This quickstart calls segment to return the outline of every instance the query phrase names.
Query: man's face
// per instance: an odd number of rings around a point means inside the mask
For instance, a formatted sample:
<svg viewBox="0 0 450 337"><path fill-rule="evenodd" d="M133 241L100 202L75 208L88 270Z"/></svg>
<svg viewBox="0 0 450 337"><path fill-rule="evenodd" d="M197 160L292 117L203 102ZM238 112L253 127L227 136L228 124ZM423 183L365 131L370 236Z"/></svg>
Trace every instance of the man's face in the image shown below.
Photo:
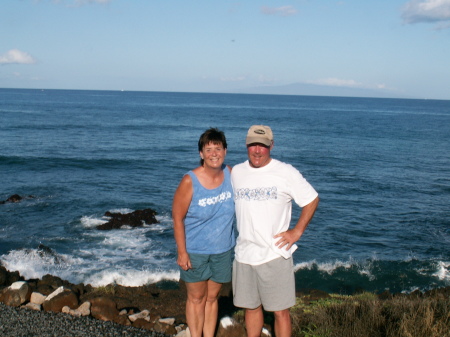
<svg viewBox="0 0 450 337"><path fill-rule="evenodd" d="M270 151L273 145L269 146L264 145L264 144L257 143L253 143L248 145L247 144L247 149L249 161L250 165L255 168L258 168L266 166L270 161L271 160L270 155Z"/></svg>

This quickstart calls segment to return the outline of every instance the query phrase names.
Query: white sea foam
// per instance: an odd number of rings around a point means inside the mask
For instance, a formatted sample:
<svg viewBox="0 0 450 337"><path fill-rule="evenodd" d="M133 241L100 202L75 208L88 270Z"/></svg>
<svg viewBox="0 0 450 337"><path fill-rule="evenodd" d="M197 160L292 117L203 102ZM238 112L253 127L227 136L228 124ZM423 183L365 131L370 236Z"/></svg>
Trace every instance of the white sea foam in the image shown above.
<svg viewBox="0 0 450 337"><path fill-rule="evenodd" d="M159 282L159 281L166 280L179 281L179 271L155 271L145 270L141 271L135 270L119 270L115 269L109 269L93 275L88 278L87 282L96 287L111 284L118 284L132 287Z"/></svg>
<svg viewBox="0 0 450 337"><path fill-rule="evenodd" d="M343 268L348 269L355 265L355 261L351 261L343 262L344 261L325 262L319 263L315 261L317 260L311 260L313 261L299 263L294 266L294 270L297 271L301 269L306 269L310 270L314 268L316 268L320 271L327 272L325 273L331 274L337 270L339 268Z"/></svg>
<svg viewBox="0 0 450 337"><path fill-rule="evenodd" d="M151 225L144 224L143 228L148 228L153 231L162 231L173 226L173 222L171 217L166 215L156 215L155 217L158 223L154 224L149 224ZM81 217L80 221L83 227L88 228L94 228L105 223L109 221L110 218L106 216L99 217L95 215L86 215ZM126 208L122 208L120 209L111 209L110 212L113 213L120 213L125 214L132 213L134 210ZM131 229L131 227L123 226L122 229Z"/></svg>
<svg viewBox="0 0 450 337"><path fill-rule="evenodd" d="M101 219L93 217L94 216L83 216L80 221L84 228L94 228L99 225L101 225L109 221L104 218Z"/></svg>
<svg viewBox="0 0 450 337"><path fill-rule="evenodd" d="M116 209L112 209L108 211L112 213L117 213L126 214L134 212L134 210L133 209L125 208L120 208Z"/></svg>
<svg viewBox="0 0 450 337"><path fill-rule="evenodd" d="M85 230L75 242L69 255L59 254L54 248L49 251L42 249L11 250L8 254L0 256L1 263L9 270L17 270L26 278L41 278L46 274L51 274L62 278L74 283L81 283L91 282L96 285L104 285L112 282L125 285L136 286L159 281L163 279L178 280L179 276L176 265L175 258L175 242L172 249L167 249L166 238L159 238L159 231L164 233L170 224L169 217L161 217L163 221L155 227L147 227L106 231L92 230ZM90 229L107 221L107 219L94 216L85 216L81 218L80 225L84 228ZM67 238L59 237L50 239L46 242L62 242ZM123 212L128 210L119 209Z"/></svg>
<svg viewBox="0 0 450 337"><path fill-rule="evenodd" d="M323 262L319 263L315 260L299 263L294 266L294 271L303 270L309 270L316 269L321 272L324 272L331 275L338 271L342 269L349 270L353 268L361 275L365 276L371 280L376 279L372 272L373 264L372 266L373 261L369 260L362 262L358 262L351 259L348 261L342 261L338 260L331 262Z"/></svg>
<svg viewBox="0 0 450 337"><path fill-rule="evenodd" d="M46 274L59 275L63 277L68 274L70 274L72 270L72 266L81 264L84 259L73 257L75 256L70 255L51 253L52 254L43 253L42 250L36 249L22 249L20 250L15 250L11 251L7 254L0 256L1 263L9 270L19 271L21 275L27 279L34 278L40 278Z"/></svg>
<svg viewBox="0 0 450 337"><path fill-rule="evenodd" d="M449 281L450 281L450 262L439 261L438 264L438 268L437 272L432 275L435 276L440 280Z"/></svg>

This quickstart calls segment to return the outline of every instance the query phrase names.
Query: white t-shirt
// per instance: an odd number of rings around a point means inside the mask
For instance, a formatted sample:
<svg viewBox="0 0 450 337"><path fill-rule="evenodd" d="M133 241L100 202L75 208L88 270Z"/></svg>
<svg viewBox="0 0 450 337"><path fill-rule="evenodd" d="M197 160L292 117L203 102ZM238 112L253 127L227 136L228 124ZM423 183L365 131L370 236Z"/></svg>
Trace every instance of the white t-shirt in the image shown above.
<svg viewBox="0 0 450 337"><path fill-rule="evenodd" d="M235 249L235 257L238 262L253 265L257 265L265 263L281 256L288 259L296 248L296 244L288 251L284 248L280 249L274 245L279 239L273 239L274 235L289 229L291 218L292 205L291 200L295 201L300 207L306 206L316 198L318 194L297 169L290 165L272 158L270 162L265 166L258 168L251 167L248 160L235 166L232 170L231 178L234 191L237 227L239 233Z"/></svg>

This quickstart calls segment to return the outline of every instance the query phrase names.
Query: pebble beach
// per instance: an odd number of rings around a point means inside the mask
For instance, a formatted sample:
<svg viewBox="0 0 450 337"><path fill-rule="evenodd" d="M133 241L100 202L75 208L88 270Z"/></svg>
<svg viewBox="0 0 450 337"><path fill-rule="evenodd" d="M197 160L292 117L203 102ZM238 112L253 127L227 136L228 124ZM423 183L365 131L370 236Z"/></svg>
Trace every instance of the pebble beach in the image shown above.
<svg viewBox="0 0 450 337"><path fill-rule="evenodd" d="M66 314L41 311L36 311L24 308L17 308L5 305L0 302L0 335L4 337L29 337L33 336L46 337L65 337L74 336L81 337L116 336L139 337L162 337L166 336L165 334L121 325L116 323L98 320L91 317L76 317Z"/></svg>

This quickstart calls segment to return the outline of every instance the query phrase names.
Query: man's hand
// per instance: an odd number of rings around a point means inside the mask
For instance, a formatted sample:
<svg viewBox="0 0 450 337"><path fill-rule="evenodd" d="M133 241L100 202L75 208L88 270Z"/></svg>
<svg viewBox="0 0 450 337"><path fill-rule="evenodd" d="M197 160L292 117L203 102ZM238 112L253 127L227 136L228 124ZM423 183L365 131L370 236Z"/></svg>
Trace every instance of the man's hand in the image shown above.
<svg viewBox="0 0 450 337"><path fill-rule="evenodd" d="M286 250L289 250L293 244L295 244L300 238L302 233L301 233L297 230L295 228L289 230L285 232L280 233L274 236L274 239L279 238L275 245L279 248L281 249L285 247L286 245Z"/></svg>

